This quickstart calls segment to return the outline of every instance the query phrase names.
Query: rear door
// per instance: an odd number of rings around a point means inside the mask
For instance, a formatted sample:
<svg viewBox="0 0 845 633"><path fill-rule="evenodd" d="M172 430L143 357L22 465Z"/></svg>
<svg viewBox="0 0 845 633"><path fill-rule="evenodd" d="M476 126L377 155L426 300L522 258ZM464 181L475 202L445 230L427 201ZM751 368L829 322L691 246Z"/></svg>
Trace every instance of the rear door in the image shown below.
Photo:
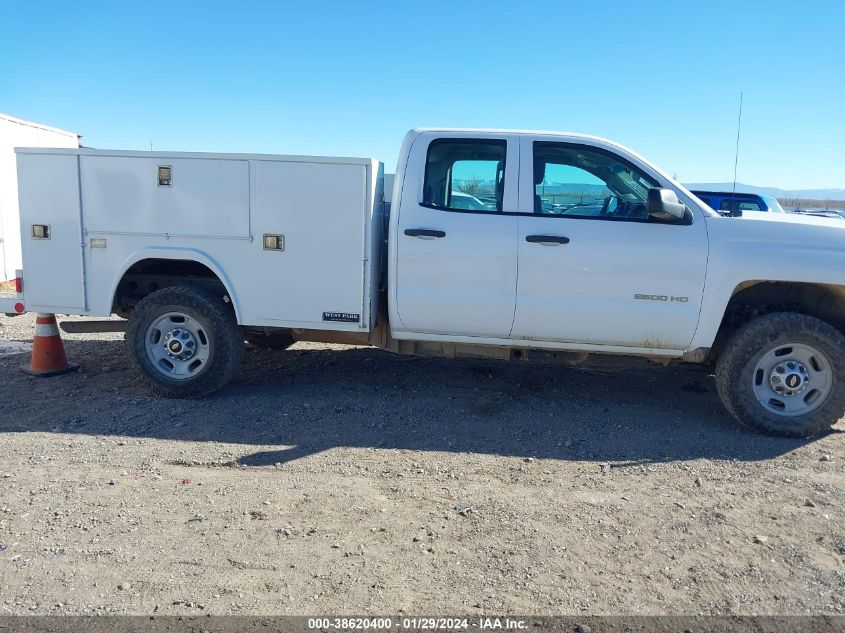
<svg viewBox="0 0 845 633"><path fill-rule="evenodd" d="M505 338L510 334L514 316L517 266L516 239L518 218L505 212L516 210L518 195L518 137L511 135L471 135L425 133L416 138L410 151L399 206L396 265L396 307L404 331L432 334Z"/></svg>

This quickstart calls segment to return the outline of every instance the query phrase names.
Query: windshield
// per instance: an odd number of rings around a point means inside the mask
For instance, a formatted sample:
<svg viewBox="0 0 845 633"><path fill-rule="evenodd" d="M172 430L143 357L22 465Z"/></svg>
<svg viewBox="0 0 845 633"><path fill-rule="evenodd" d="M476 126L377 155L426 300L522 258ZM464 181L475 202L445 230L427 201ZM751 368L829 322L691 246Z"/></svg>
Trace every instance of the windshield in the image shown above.
<svg viewBox="0 0 845 633"><path fill-rule="evenodd" d="M772 196L762 196L763 199L768 207L768 211L775 213L786 213L782 207L776 198Z"/></svg>

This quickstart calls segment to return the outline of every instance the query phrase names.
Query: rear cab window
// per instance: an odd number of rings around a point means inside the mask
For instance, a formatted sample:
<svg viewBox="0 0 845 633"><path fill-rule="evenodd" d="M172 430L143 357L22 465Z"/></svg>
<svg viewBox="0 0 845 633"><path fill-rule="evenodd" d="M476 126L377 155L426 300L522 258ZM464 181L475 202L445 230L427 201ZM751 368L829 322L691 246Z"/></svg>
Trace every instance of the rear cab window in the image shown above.
<svg viewBox="0 0 845 633"><path fill-rule="evenodd" d="M507 141L503 139L451 139L434 139L427 149L422 205L445 210L467 212L501 212L503 208Z"/></svg>
<svg viewBox="0 0 845 633"><path fill-rule="evenodd" d="M733 212L740 211L765 211L757 201L749 199L743 199L738 197L734 199L730 198L723 199L720 205L720 210Z"/></svg>

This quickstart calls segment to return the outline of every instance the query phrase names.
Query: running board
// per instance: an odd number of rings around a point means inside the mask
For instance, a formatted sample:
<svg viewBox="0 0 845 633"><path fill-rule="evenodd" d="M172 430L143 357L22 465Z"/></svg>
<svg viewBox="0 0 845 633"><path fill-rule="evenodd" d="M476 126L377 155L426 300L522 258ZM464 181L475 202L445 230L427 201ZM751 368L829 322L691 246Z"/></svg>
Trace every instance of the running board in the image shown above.
<svg viewBox="0 0 845 633"><path fill-rule="evenodd" d="M89 333L122 332L126 332L127 321L123 320L97 320L75 321L68 321L64 320L60 322L60 326L63 331L70 334Z"/></svg>

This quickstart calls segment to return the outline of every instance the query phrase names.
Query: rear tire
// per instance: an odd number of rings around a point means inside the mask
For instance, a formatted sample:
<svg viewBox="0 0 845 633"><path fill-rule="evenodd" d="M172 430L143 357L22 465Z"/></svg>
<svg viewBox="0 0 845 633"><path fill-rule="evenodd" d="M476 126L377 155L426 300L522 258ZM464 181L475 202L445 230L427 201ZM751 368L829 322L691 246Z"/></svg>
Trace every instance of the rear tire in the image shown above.
<svg viewBox="0 0 845 633"><path fill-rule="evenodd" d="M133 362L141 378L151 390L166 397L193 398L205 396L223 387L238 373L244 353L244 338L230 307L209 291L191 286L172 286L157 291L143 298L132 311L127 325L126 342Z"/></svg>
<svg viewBox="0 0 845 633"><path fill-rule="evenodd" d="M717 362L715 375L718 393L726 409L742 424L757 431L773 435L792 437L809 437L824 433L845 414L845 336L829 324L814 317L797 313L776 313L757 318L741 326L729 341Z"/></svg>

